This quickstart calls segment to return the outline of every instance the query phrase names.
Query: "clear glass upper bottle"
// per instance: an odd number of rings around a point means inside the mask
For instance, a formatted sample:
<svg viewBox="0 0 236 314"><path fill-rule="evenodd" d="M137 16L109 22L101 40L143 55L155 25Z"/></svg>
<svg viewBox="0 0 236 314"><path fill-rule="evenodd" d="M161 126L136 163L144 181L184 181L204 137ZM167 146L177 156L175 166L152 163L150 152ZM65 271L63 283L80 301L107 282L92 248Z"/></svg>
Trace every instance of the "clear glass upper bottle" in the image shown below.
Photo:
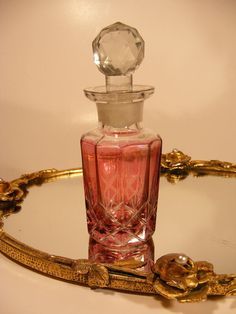
<svg viewBox="0 0 236 314"><path fill-rule="evenodd" d="M88 229L90 236L99 243L111 247L119 247L131 244L135 245L146 241L151 237L155 230L161 151L162 144L160 137L151 131L142 128L143 104L145 99L154 93L154 87L132 85L132 73L140 64L144 55L144 42L136 29L118 22L102 30L93 42L94 60L100 71L106 75L106 86L85 89L85 94L89 99L96 102L98 114L99 127L82 136L81 144Z"/></svg>

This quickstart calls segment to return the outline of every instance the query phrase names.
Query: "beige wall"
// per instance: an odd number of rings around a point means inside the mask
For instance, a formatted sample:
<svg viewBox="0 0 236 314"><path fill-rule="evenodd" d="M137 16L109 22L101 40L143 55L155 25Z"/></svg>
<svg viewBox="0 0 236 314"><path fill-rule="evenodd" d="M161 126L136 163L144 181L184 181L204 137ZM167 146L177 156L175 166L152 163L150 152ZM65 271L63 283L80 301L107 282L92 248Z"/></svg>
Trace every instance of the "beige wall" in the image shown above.
<svg viewBox="0 0 236 314"><path fill-rule="evenodd" d="M135 1L129 0L109 1L73 0L14 0L8 1L0 0L0 106L1 148L0 175L7 179L33 170L50 167L65 168L81 165L79 142L82 133L96 126L96 110L94 105L83 96L82 89L87 86L103 84L103 77L92 62L91 42L100 29L116 21L121 21L138 28L146 42L146 58L134 77L134 82L156 86L156 94L146 102L144 123L154 129L164 138L164 152L176 147L196 158L215 158L236 161L234 140L236 133L235 119L236 113L236 1L190 0Z"/></svg>

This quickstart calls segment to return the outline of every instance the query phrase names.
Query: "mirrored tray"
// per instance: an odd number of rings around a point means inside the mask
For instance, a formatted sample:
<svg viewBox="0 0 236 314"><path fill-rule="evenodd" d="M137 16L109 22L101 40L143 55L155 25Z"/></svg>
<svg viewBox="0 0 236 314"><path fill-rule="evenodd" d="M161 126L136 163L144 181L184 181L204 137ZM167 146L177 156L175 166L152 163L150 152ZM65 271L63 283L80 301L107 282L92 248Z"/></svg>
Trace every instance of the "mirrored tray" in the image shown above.
<svg viewBox="0 0 236 314"><path fill-rule="evenodd" d="M191 302L204 300L210 295L236 295L236 277L233 273L236 268L236 253L235 226L236 215L235 206L236 165L228 162L194 160L176 149L170 153L162 156L160 192L158 210L157 230L151 240L137 251L129 252L125 259L115 261L116 252L104 252L110 255L112 263L104 263L101 249L89 238L86 227L86 219L81 168L61 171L53 169L41 171L26 175L11 182L0 181L0 251L9 258L40 273L71 282L97 288L107 288L145 294L157 294L169 299L176 299L181 302ZM219 275L214 271L228 274ZM172 254L168 252L186 252ZM210 262L201 262L206 259Z"/></svg>

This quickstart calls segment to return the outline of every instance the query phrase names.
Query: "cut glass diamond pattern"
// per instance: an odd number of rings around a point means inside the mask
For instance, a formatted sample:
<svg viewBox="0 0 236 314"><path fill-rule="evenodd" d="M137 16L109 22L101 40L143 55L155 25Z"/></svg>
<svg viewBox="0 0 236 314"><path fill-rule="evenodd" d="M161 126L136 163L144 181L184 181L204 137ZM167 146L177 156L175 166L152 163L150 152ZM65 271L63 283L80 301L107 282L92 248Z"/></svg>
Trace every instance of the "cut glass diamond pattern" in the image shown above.
<svg viewBox="0 0 236 314"><path fill-rule="evenodd" d="M140 146L137 144L126 145L114 148L107 142L94 143L96 153L94 159L85 154L84 162L84 166L86 191L86 202L89 233L95 240L103 244L112 247L122 246L130 244L136 244L140 242L145 241L153 234L155 227L158 185L156 183L158 179L158 171L153 165L156 161L157 156L160 156L160 142L156 139L151 145L147 143ZM91 174L87 169L95 169L95 173ZM87 147L90 148L91 143L83 148L86 154ZM90 202L91 194L96 202ZM88 188L93 186L92 190ZM92 164L96 165L93 168Z"/></svg>

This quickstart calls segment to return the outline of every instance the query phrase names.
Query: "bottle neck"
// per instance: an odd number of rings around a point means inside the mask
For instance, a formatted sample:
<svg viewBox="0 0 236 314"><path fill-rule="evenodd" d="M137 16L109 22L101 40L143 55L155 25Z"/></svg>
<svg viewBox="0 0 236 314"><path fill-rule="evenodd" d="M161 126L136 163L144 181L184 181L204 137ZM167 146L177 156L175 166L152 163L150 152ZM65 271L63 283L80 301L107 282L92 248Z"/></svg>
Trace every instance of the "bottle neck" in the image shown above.
<svg viewBox="0 0 236 314"><path fill-rule="evenodd" d="M97 109L98 115L98 120L101 127L107 130L115 130L121 132L136 132L142 129L143 112L143 108L144 100L151 96L154 92L154 88L150 86L132 85L132 90L128 91L118 90L120 91L113 91L109 92L104 86L99 87L88 88L84 90L86 96L92 101L96 102Z"/></svg>
<svg viewBox="0 0 236 314"><path fill-rule="evenodd" d="M115 102L103 103L97 102L98 119L101 125L108 127L123 129L131 129L135 126L139 126L143 119L143 99L142 101L132 102Z"/></svg>

